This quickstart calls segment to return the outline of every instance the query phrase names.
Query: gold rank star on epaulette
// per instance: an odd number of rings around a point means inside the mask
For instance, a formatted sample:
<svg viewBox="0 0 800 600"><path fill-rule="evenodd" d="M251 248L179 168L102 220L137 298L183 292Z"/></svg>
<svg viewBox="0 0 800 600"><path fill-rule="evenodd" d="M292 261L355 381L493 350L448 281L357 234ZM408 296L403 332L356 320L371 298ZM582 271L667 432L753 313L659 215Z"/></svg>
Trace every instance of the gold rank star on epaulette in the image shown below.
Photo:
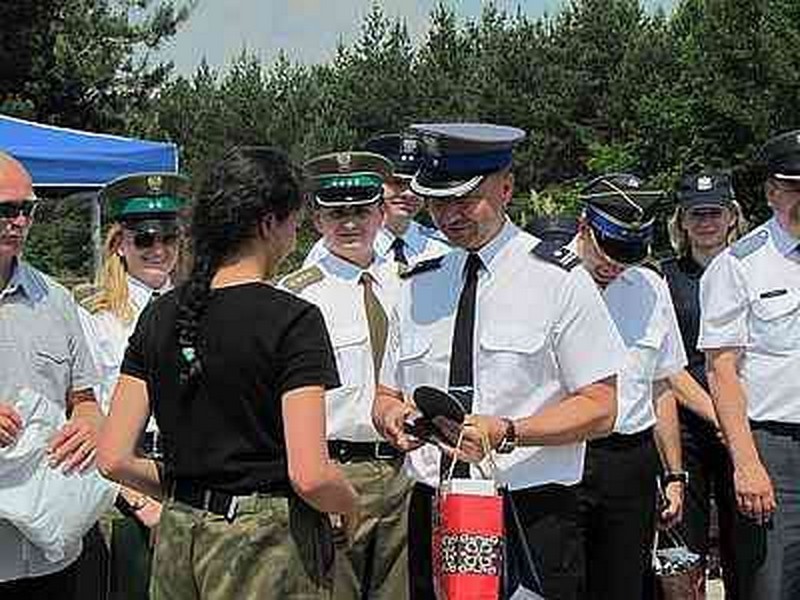
<svg viewBox="0 0 800 600"><path fill-rule="evenodd" d="M324 279L324 274L320 268L313 264L312 266L305 268L288 275L280 281L280 285L285 288L295 293L299 293L307 287Z"/></svg>

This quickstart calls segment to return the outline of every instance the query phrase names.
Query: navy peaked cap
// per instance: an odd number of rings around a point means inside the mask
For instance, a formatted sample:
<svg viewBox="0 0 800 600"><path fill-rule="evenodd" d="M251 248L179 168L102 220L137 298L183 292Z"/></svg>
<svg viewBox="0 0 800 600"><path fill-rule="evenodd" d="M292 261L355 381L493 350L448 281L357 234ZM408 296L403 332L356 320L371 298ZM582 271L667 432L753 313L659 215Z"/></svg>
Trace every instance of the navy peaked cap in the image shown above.
<svg viewBox="0 0 800 600"><path fill-rule="evenodd" d="M460 197L467 195L479 186L485 176L508 167L512 164L513 148L525 138L526 134L523 130L514 127L482 123L430 123L410 125L409 130L422 140L424 153L421 166L411 183L411 189L418 195L437 198Z"/></svg>

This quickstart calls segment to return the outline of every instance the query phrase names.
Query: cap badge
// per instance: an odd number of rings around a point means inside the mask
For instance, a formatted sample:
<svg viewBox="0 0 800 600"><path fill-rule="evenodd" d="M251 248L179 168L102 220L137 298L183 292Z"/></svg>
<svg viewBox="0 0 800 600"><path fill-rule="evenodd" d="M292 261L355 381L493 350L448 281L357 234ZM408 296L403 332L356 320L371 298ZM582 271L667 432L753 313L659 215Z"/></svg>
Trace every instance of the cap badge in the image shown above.
<svg viewBox="0 0 800 600"><path fill-rule="evenodd" d="M639 180L634 177L630 177L627 182L627 186L629 187L638 189L640 186L640 184Z"/></svg>
<svg viewBox="0 0 800 600"><path fill-rule="evenodd" d="M350 153L346 152L337 153L336 158L338 166L339 173L348 173L351 169L352 157Z"/></svg>
<svg viewBox="0 0 800 600"><path fill-rule="evenodd" d="M413 138L407 138L402 140L402 154L412 154L416 153L417 149L417 140Z"/></svg>
<svg viewBox="0 0 800 600"><path fill-rule="evenodd" d="M709 176L702 176L697 179L697 191L702 192L709 191L713 189L713 179Z"/></svg>
<svg viewBox="0 0 800 600"><path fill-rule="evenodd" d="M163 191L163 178L159 175L151 175L146 178L146 185L149 193L153 194L157 194Z"/></svg>

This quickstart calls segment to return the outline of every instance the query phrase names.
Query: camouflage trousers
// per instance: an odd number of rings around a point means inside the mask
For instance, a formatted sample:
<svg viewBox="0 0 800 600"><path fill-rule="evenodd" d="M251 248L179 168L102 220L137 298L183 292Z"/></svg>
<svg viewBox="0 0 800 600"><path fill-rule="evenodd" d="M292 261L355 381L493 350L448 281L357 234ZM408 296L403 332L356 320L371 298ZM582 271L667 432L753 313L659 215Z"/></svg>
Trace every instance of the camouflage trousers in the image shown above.
<svg viewBox="0 0 800 600"><path fill-rule="evenodd" d="M330 599L332 583L333 548L328 517L315 511L295 496L290 497L254 495L240 498L235 518L230 523L226 518L171 500L165 503L155 552L151 585L151 600L259 600L280 599L293 600Z"/></svg>
<svg viewBox="0 0 800 600"><path fill-rule="evenodd" d="M408 502L410 497L411 483L402 471L402 458L391 461L372 460L342 464L341 468L359 494L360 523L351 547L344 551L337 548L335 568L334 599L339 600L402 600L408 597L407 529Z"/></svg>

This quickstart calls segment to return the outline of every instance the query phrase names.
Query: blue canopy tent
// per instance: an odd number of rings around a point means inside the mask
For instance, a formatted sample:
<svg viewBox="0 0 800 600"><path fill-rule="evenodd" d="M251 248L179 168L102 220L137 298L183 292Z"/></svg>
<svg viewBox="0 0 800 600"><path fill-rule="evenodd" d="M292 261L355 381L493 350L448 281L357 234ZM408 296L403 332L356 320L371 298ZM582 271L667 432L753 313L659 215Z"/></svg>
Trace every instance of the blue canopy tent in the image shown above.
<svg viewBox="0 0 800 600"><path fill-rule="evenodd" d="M23 163L30 173L36 186L70 188L88 187L97 188L118 177L129 174L149 171L178 172L178 150L176 144L145 141L104 134L98 134L38 124L6 116L0 114L0 149L12 155Z"/></svg>
<svg viewBox="0 0 800 600"><path fill-rule="evenodd" d="M86 189L82 195L91 201L92 235L95 269L100 264L101 248L101 223L100 207L95 190L120 176L144 172L178 172L178 149L176 144L146 141L105 134L92 133L39 124L0 114L0 150L12 155L24 165L31 175L36 188Z"/></svg>

